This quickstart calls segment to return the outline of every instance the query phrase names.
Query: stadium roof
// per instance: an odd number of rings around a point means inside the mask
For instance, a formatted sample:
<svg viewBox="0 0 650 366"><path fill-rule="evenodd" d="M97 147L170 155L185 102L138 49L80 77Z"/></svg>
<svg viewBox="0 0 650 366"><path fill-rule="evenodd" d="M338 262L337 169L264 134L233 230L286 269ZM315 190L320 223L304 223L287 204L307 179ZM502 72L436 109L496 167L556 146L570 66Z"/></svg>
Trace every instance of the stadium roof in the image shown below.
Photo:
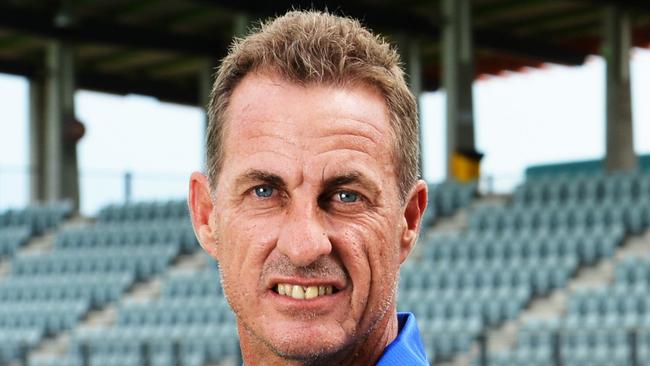
<svg viewBox="0 0 650 366"><path fill-rule="evenodd" d="M402 0L312 1L262 0L252 1L230 0L83 0L58 1L26 0L0 0L0 72L37 77L44 68L45 49L50 38L72 42L75 49L78 87L119 94L137 93L154 96L162 100L198 105L197 80L208 59L218 60L225 54L239 16L245 14L251 19L265 18L293 8L328 9L333 12L359 18L368 26L394 41L401 39L417 40L422 48L423 86L427 91L438 88L440 76L440 3L435 0ZM476 75L497 74L508 70L517 71L525 67L537 67L545 63L576 65L582 64L588 55L600 53L603 6L610 4L626 7L632 11L634 24L633 45L640 47L650 46L650 2L642 0L615 1L599 0L473 0L474 43L476 51ZM68 10L71 18L60 17L62 9Z"/></svg>

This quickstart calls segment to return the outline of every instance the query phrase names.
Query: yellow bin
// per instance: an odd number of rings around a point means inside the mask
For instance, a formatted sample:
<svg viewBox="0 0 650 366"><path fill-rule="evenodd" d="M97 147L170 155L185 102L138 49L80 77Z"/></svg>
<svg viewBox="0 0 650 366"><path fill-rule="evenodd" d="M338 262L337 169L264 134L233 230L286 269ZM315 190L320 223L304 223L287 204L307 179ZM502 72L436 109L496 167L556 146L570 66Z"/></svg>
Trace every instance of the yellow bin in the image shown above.
<svg viewBox="0 0 650 366"><path fill-rule="evenodd" d="M459 182L466 182L477 181L480 177L480 162L483 156L481 153L474 151L456 151L452 156L451 165L453 177Z"/></svg>

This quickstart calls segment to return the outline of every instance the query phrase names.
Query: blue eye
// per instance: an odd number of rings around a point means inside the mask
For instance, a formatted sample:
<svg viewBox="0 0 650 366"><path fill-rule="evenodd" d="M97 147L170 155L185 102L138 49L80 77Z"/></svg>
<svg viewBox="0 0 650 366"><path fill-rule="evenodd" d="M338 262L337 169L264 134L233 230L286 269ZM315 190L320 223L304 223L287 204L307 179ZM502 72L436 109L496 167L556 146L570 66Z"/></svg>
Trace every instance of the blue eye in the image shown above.
<svg viewBox="0 0 650 366"><path fill-rule="evenodd" d="M342 202L349 203L356 202L359 198L358 194L353 192L347 191L341 191L337 192L338 199Z"/></svg>
<svg viewBox="0 0 650 366"><path fill-rule="evenodd" d="M258 186L253 189L256 196L260 197L261 198L267 198L271 197L275 189L269 186Z"/></svg>

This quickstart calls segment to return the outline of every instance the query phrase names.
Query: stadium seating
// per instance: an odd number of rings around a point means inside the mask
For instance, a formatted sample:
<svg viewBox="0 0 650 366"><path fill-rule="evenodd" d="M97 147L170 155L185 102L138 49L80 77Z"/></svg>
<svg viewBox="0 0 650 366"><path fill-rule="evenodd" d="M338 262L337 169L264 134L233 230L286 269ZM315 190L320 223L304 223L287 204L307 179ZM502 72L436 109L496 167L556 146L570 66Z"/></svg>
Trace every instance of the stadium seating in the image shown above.
<svg viewBox="0 0 650 366"><path fill-rule="evenodd" d="M238 357L239 347L236 335L236 325L233 314L226 302L219 285L219 276L213 265L203 270L183 272L167 276L164 282L160 299L139 303L124 303L120 305L115 326L106 329L75 332L69 357L77 360L81 358L81 351L84 346L89 347L91 365L141 365L144 357L149 357L149 365L173 366L175 357L179 357L182 365L202 365L207 361L217 361L225 357ZM175 353L173 347L178 347Z"/></svg>
<svg viewBox="0 0 650 366"><path fill-rule="evenodd" d="M4 258L13 256L17 249L28 242L28 241L31 236L30 229L24 226L16 226L10 227L0 228L0 258Z"/></svg>
<svg viewBox="0 0 650 366"><path fill-rule="evenodd" d="M100 222L96 225L82 228L67 228L60 232L55 239L55 245L57 249L86 249L107 247L116 248L130 248L154 245L164 243L177 246L181 252L191 252L197 249L196 242L189 217L175 219L167 218L139 222L125 221Z"/></svg>
<svg viewBox="0 0 650 366"><path fill-rule="evenodd" d="M28 228L30 236L43 233L45 230L59 226L63 220L71 214L72 208L70 202L58 202L49 204L31 205L23 209L10 209L0 214L0 229L7 227L24 227Z"/></svg>
<svg viewBox="0 0 650 366"><path fill-rule="evenodd" d="M121 295L134 281L133 273L119 272L107 274L103 273L79 275L75 274L43 275L12 277L5 281L0 281L0 305L7 303L11 304L50 301L88 300L93 307L100 307L109 302L117 300Z"/></svg>
<svg viewBox="0 0 650 366"><path fill-rule="evenodd" d="M644 365L650 363L650 302L648 295L650 288L650 259L631 258L618 263L615 270L616 275L615 284L578 290L569 298L567 313L551 321L532 320L524 324L519 331L515 348L510 350L489 355L490 365L584 365ZM527 229L521 222L545 222L541 224L563 230L567 221L574 227L591 227L592 237L584 241L578 256L582 263L591 263L599 257L611 257L617 243L606 244L602 239L608 236L619 243L624 235L637 234L649 228L650 175L614 175L610 176L570 177L566 176L539 178L530 181L515 192L512 210L529 209L528 214L539 219L520 219L519 224L505 224L508 209L504 209L494 218L486 219L485 214L472 223L477 227L484 228L494 226L503 230ZM553 210L556 222L539 220L544 208ZM591 246L594 256L584 251Z"/></svg>
<svg viewBox="0 0 650 366"><path fill-rule="evenodd" d="M438 218L450 216L460 208L467 207L478 194L478 186L476 182L468 183L460 183L452 181L446 181L438 184L428 184L428 202L427 209L423 218L423 226L431 226Z"/></svg>
<svg viewBox="0 0 650 366"><path fill-rule="evenodd" d="M22 358L27 350L37 345L43 337L44 327L24 327L20 328L12 327L0 327L0 361L16 360Z"/></svg>
<svg viewBox="0 0 650 366"><path fill-rule="evenodd" d="M470 211L468 229L454 235L439 235L422 244L423 252L419 261L408 263L403 269L400 281L400 307L413 310L421 321L427 349L438 360L448 359L459 353L467 351L472 341L487 328L517 317L533 297L545 295L553 289L564 287L580 266L589 265L603 258L610 258L627 235L639 233L650 227L650 177L643 175L617 175L609 176L593 175L542 177L529 180L516 190L511 201L504 205L481 205ZM550 348L542 350L517 349L507 355L491 355L490 360L496 365L552 364ZM570 364L590 364L594 359L572 359ZM610 358L596 362L618 362L620 359ZM629 316L625 321L631 323L640 319ZM610 317L612 324L622 319ZM605 320L600 319L590 321L600 323Z"/></svg>
<svg viewBox="0 0 650 366"><path fill-rule="evenodd" d="M107 205L99 211L97 218L99 222L105 223L109 222L142 221L156 221L172 219L187 219L189 216L188 207L185 200L169 200L159 202L155 201L149 202L141 202L126 204L115 204Z"/></svg>
<svg viewBox="0 0 650 366"><path fill-rule="evenodd" d="M562 163L545 164L528 167L525 172L525 176L529 180L548 177L553 178L560 176L570 177L579 175L602 176L604 173L604 162L602 158L596 160L578 161ZM650 174L650 155L646 154L637 156L638 160L639 171L643 174Z"/></svg>
<svg viewBox="0 0 650 366"><path fill-rule="evenodd" d="M31 205L23 209L10 209L0 213L0 259L12 257L20 247L28 242L32 236L41 234L47 230L57 228L65 218L69 216L71 212L71 205L67 202L38 205Z"/></svg>
<svg viewBox="0 0 650 366"><path fill-rule="evenodd" d="M73 329L89 310L102 307L111 302L119 301L123 294L136 282L164 272L169 265L180 253L195 251L198 247L191 228L184 201L168 201L163 203L151 203L120 206L115 205L105 208L96 224L66 228L58 231L54 238L54 250L31 253L17 253L12 258L10 275L0 282L0 338L7 332L25 335L15 341L8 340L5 347L1 347L0 361L19 357L28 348L37 344L45 337ZM10 210L2 215L0 230L0 248L8 248L2 254L12 255L30 236L59 225L69 212L69 207L64 205L45 205L30 207L24 210Z"/></svg>
<svg viewBox="0 0 650 366"><path fill-rule="evenodd" d="M468 210L468 228L459 232L429 235L420 244L420 253L404 265L400 275L397 309L416 313L428 354L433 361L445 360L469 350L472 343L489 328L518 317L533 298L565 286L579 268L613 256L628 235L639 233L650 227L650 180L646 175L577 176L531 178L515 191L511 201L503 205L479 205ZM119 303L115 325L98 330L73 329L70 351L64 359L29 363L33 366L80 365L86 353L91 365L141 365L147 357L149 365L202 365L239 354L235 320L225 301L214 263L203 269L170 274L165 272L170 262L181 253L192 253L197 247L184 203L171 201L107 206L98 216L97 224L83 228L65 228L55 238L54 258L15 256L10 283L20 278L23 285L0 287L0 301L23 301L27 299L71 301L88 300L92 308L113 300ZM555 356L566 365L628 365L631 357L637 357L639 364L650 363L650 301L644 297L650 287L650 260L636 259L620 263L616 268L616 283L608 287L576 292L569 300L567 313L554 321L531 320L518 330L516 347L505 352L487 355L491 365L553 365ZM476 186L446 183L431 186L430 208L433 213L428 224L471 203L476 194ZM155 274L164 274L161 297L143 302L124 302L119 299L130 284ZM53 276L75 278L79 292L62 289L53 280L47 290L38 290L37 279ZM109 294L97 289L93 278L113 278L114 289ZM627 329L637 329L632 347ZM154 258L148 254L153 251L160 254Z"/></svg>
<svg viewBox="0 0 650 366"><path fill-rule="evenodd" d="M166 275L160 298L142 303L120 303L115 326L96 330L79 329L73 331L71 349L64 359L31 362L31 366L80 365L86 351L91 365L142 365L146 356L150 365L173 365L176 357L185 365L202 365L208 361L217 361L224 357L238 357L239 350L234 317L223 296L216 267L210 259L205 269ZM148 202L107 206L99 212L96 225L82 228L66 228L55 237L55 258L41 258L17 257L14 262L13 275L23 278L40 278L45 272L62 276L81 273L96 276L117 271L131 275L135 281L164 269L172 258L181 253L190 253L198 248L187 214L186 204L180 201ZM445 183L429 187L431 192L429 225L438 217L450 215L459 208L467 206L476 194L476 184ZM430 323L438 329L455 331L450 350L465 348L480 327L481 316L475 318L468 328L452 322ZM496 307L485 297L485 312ZM150 256L151 251L161 254L155 257ZM412 294L417 294L418 288L414 285ZM494 311L501 312L499 303ZM118 297L124 289L118 288ZM467 313L473 309L462 309ZM443 312L450 310L439 308Z"/></svg>

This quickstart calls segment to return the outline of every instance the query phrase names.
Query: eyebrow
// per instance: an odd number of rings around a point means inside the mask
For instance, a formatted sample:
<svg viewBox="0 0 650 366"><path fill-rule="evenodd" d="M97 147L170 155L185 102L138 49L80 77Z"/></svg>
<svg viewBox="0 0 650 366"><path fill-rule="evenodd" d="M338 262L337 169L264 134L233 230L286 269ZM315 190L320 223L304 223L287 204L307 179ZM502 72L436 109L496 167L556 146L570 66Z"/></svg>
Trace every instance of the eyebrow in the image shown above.
<svg viewBox="0 0 650 366"><path fill-rule="evenodd" d="M329 178L324 182L323 187L325 191L331 190L342 185L358 183L359 184L373 193L373 195L377 195L380 191L379 187L375 183L375 182L359 172L355 171L350 172L339 175Z"/></svg>
<svg viewBox="0 0 650 366"><path fill-rule="evenodd" d="M239 186L251 182L261 182L272 186L277 188L286 189L286 184L284 180L278 175L267 171L255 169L252 169L245 172L236 179L236 185Z"/></svg>

